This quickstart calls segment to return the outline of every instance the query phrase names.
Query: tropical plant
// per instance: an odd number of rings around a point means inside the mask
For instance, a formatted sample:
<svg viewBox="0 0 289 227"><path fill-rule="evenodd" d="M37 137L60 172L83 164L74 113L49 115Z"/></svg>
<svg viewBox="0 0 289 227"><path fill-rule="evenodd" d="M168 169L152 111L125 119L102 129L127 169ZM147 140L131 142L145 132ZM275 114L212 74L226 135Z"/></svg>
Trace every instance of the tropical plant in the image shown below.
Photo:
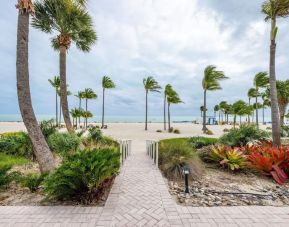
<svg viewBox="0 0 289 227"><path fill-rule="evenodd" d="M248 107L247 106L245 102L241 100L240 100L236 102L232 105L231 110L231 112L234 116L234 129L236 125L236 117L239 116L241 117L242 116L248 113L246 112L248 111L246 111ZM241 122L240 123L241 125Z"/></svg>
<svg viewBox="0 0 289 227"><path fill-rule="evenodd" d="M116 87L114 82L107 76L103 76L102 80L103 96L103 100L102 115L102 128L104 128L104 112L105 106L104 108L105 98L105 90L108 89L112 89Z"/></svg>
<svg viewBox="0 0 289 227"><path fill-rule="evenodd" d="M59 108L59 116L58 121L59 119L58 126L61 127L62 125L62 106L61 97L61 93L59 89L58 91L58 96L60 97ZM67 90L66 95L67 93L67 97L68 96L72 95L71 91ZM67 87L68 89L68 84Z"/></svg>
<svg viewBox="0 0 289 227"><path fill-rule="evenodd" d="M227 118L228 111L230 106L226 101L222 101L219 103L219 107L222 115L222 123L225 119L225 121L229 120ZM224 120L224 116L225 114L225 118Z"/></svg>
<svg viewBox="0 0 289 227"><path fill-rule="evenodd" d="M11 174L10 176L9 172L11 168L10 166L4 166L0 167L0 189L5 187L12 181Z"/></svg>
<svg viewBox="0 0 289 227"><path fill-rule="evenodd" d="M57 132L57 127L54 122L54 119L49 119L51 120L44 120L40 122L40 127L43 134L46 140L47 140L49 136Z"/></svg>
<svg viewBox="0 0 289 227"><path fill-rule="evenodd" d="M262 102L263 100L262 105L262 116L263 120L262 120L263 122L263 126L265 123L265 109L271 105L270 100L268 96L268 94L269 93L265 92L264 93L263 92L261 96L262 98Z"/></svg>
<svg viewBox="0 0 289 227"><path fill-rule="evenodd" d="M269 78L267 72L260 72L256 74L254 78L254 84L256 93L255 94L255 103L257 107L258 102L258 98L260 95L260 88L266 88L268 86L269 82ZM259 119L258 108L256 108L256 124L258 128L259 126Z"/></svg>
<svg viewBox="0 0 289 227"><path fill-rule="evenodd" d="M283 18L289 15L289 0L266 0L262 6L262 13L265 14L265 21L271 21L270 44L270 68L269 73L270 91L271 89L270 96L271 108L272 128L273 146L281 146L281 140L280 136L281 128L279 116L278 101L277 97L276 76L275 62L276 54L276 38L278 30L277 23L277 18L279 17Z"/></svg>
<svg viewBox="0 0 289 227"><path fill-rule="evenodd" d="M120 164L120 153L113 149L100 149L98 150L85 150L69 157L58 169L45 180L44 184L45 192L47 193L47 197L51 199L80 201L82 203L87 204L100 198L104 190L106 190L107 184L109 182L111 183L113 178L115 177L119 170Z"/></svg>
<svg viewBox="0 0 289 227"><path fill-rule="evenodd" d="M203 172L202 164L197 154L190 144L185 141L176 139L170 140L164 140L160 142L159 149L159 165L165 176L169 179L176 180L183 179L184 176L182 172L182 167L189 165L191 172L190 177L197 178L201 176ZM192 164L193 161L193 166Z"/></svg>
<svg viewBox="0 0 289 227"><path fill-rule="evenodd" d="M76 47L82 51L87 52L89 51L91 46L95 43L97 38L93 26L92 19L84 7L79 3L84 3L83 1L51 0L43 0L35 2L35 16L32 22L32 26L46 33L53 34L57 33L57 36L52 39L52 45L55 50L59 51L60 57L60 85L61 101L64 119L68 131L72 132L73 128L70 119L68 102L67 97L66 70L66 54L72 42L76 43Z"/></svg>
<svg viewBox="0 0 289 227"><path fill-rule="evenodd" d="M169 94L169 92L170 94L172 90L172 86L169 84L168 83L165 87L164 94L164 130L166 130L166 110L167 98Z"/></svg>
<svg viewBox="0 0 289 227"><path fill-rule="evenodd" d="M25 176L22 176L21 179L21 184L23 187L27 187L32 193L36 192L40 187L40 186L43 182L45 178L46 176L47 178L47 174L29 174Z"/></svg>
<svg viewBox="0 0 289 227"><path fill-rule="evenodd" d="M161 88L158 83L153 77L150 76L148 77L144 79L143 78L143 83L146 95L146 106L145 123L145 130L149 129L148 128L147 126L148 118L148 93L151 92L157 92L159 93Z"/></svg>
<svg viewBox="0 0 289 227"><path fill-rule="evenodd" d="M48 139L48 143L51 149L55 152L62 155L63 157L67 157L67 156L72 154L76 152L78 149L81 143L81 140L76 134L72 133L57 133L59 132L52 134Z"/></svg>
<svg viewBox="0 0 289 227"><path fill-rule="evenodd" d="M244 146L250 142L256 141L260 141L265 140L269 138L269 134L265 131L259 129L254 125L249 125L243 124L238 128L232 129L227 133L222 136L219 140L220 143L226 145L234 147L239 147Z"/></svg>
<svg viewBox="0 0 289 227"><path fill-rule="evenodd" d="M219 105L215 105L214 108L214 115L215 119L217 116L217 112L219 112L219 115L218 122L220 122L220 106Z"/></svg>
<svg viewBox="0 0 289 227"><path fill-rule="evenodd" d="M73 108L75 109L71 109L70 112L73 122L73 126L76 126L77 129L78 125L78 121L79 113L79 108Z"/></svg>
<svg viewBox="0 0 289 227"><path fill-rule="evenodd" d="M1 134L0 137L0 152L6 154L15 156L19 156L26 157L32 159L33 157L33 146L29 137L27 133L23 132L16 132L14 133L9 133Z"/></svg>
<svg viewBox="0 0 289 227"><path fill-rule="evenodd" d="M250 107L251 105L251 100L252 98L256 98L257 96L257 92L255 88L250 88L248 91L247 95L249 100L248 104L249 104ZM250 115L248 115L248 121L250 124ZM253 115L252 117L252 123L253 121Z"/></svg>
<svg viewBox="0 0 289 227"><path fill-rule="evenodd" d="M207 91L213 91L222 89L220 85L220 81L226 79L228 79L227 78L222 71L218 71L215 66L211 65L210 65L206 67L204 71L204 76L202 81L202 85L204 92L204 103L203 122L203 131L205 134L207 130L206 123L206 119L207 101Z"/></svg>
<svg viewBox="0 0 289 227"><path fill-rule="evenodd" d="M87 120L90 116L88 109L88 100L92 99L96 99L97 98L97 94L90 88L86 88L83 92L83 96L85 100L85 126L87 129L87 122L88 124Z"/></svg>
<svg viewBox="0 0 289 227"><path fill-rule="evenodd" d="M29 80L28 48L29 32L29 20L30 14L34 15L35 12L33 4L31 0L19 0L16 6L18 10L18 17L17 40L16 68L17 86L17 90L19 106L22 118L25 126L28 132L30 138L34 147L34 152L36 157L39 164L40 170L44 172L53 170L55 167L54 159L42 133L37 121L32 105Z"/></svg>
<svg viewBox="0 0 289 227"><path fill-rule="evenodd" d="M218 141L219 140L215 138L201 137L191 137L193 138L189 138L188 142L196 149L199 149L205 146L213 145L217 143Z"/></svg>
<svg viewBox="0 0 289 227"><path fill-rule="evenodd" d="M168 94L167 98L168 108L168 127L171 128L171 114L170 110L171 104L176 104L183 103L179 96L177 92L172 89L171 90Z"/></svg>
<svg viewBox="0 0 289 227"><path fill-rule="evenodd" d="M221 146L220 145L212 148L211 153L211 159L214 161L216 161L220 164L225 167L225 166L229 168L232 171L243 169L246 165L247 158L246 157L243 153L236 148L232 149L231 147Z"/></svg>
<svg viewBox="0 0 289 227"><path fill-rule="evenodd" d="M200 106L201 117L203 117L204 110L204 106ZM207 109L206 110L207 112Z"/></svg>
<svg viewBox="0 0 289 227"><path fill-rule="evenodd" d="M255 148L253 152L249 153L248 158L248 166L253 169L258 171L263 174L270 176L271 175L275 181L279 184L284 184L288 177L284 171L288 171L289 167L289 148L284 146L276 147L272 147L270 143L266 145L262 144L261 146Z"/></svg>
<svg viewBox="0 0 289 227"><path fill-rule="evenodd" d="M84 126L85 124L85 129L89 128L88 127L88 119L93 117L93 114L89 111L84 111L82 112L81 113L82 117L85 119Z"/></svg>
<svg viewBox="0 0 289 227"><path fill-rule="evenodd" d="M60 90L60 77L58 76L56 76L52 79L50 79L48 80L51 85L55 90L55 112L56 110L55 114L56 112L55 119L56 125L58 125L58 94Z"/></svg>

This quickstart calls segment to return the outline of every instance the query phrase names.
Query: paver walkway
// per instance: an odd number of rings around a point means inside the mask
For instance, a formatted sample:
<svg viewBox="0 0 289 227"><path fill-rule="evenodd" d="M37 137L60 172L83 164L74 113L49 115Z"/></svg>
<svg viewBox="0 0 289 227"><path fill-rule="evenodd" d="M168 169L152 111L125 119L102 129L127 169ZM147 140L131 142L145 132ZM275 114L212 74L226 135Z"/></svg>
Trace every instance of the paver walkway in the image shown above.
<svg viewBox="0 0 289 227"><path fill-rule="evenodd" d="M171 197L168 191L166 182L160 173L145 154L145 141L133 141L133 149L132 156L129 157L122 168L120 174L116 179L107 201L105 207L19 207L0 207L0 226L70 226L68 227L78 226L183 226L271 226L269 227L289 226L289 207L216 207L212 208L188 207L178 206Z"/></svg>

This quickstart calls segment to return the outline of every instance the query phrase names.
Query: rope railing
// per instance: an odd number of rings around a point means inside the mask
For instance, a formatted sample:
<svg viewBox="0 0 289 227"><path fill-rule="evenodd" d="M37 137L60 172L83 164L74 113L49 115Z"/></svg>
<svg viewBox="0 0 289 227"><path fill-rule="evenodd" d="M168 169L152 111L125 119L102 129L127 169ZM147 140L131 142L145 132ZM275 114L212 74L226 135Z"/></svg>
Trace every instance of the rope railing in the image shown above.
<svg viewBox="0 0 289 227"><path fill-rule="evenodd" d="M146 152L149 157L153 160L153 162L156 166L158 169L158 163L159 155L158 146L159 142L155 140L147 140L146 143Z"/></svg>
<svg viewBox="0 0 289 227"><path fill-rule="evenodd" d="M121 140L119 141L120 147L120 161L121 165L123 165L128 156L132 155L131 154L132 140Z"/></svg>

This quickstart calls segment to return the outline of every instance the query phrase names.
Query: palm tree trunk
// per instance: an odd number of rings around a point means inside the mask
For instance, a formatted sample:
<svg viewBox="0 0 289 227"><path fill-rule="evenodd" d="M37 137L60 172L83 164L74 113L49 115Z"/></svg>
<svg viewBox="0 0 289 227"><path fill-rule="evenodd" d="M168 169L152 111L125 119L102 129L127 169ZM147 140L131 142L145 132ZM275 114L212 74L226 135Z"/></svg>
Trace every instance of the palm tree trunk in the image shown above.
<svg viewBox="0 0 289 227"><path fill-rule="evenodd" d="M275 67L276 47L275 38L273 34L274 29L275 30L276 25L276 21L277 20L273 19L271 25L271 35L270 56L270 89L271 107L272 127L273 146L280 146L281 144L281 132L280 119L280 115L278 106L277 93L276 82Z"/></svg>
<svg viewBox="0 0 289 227"><path fill-rule="evenodd" d="M287 108L287 105L281 104L279 102L279 106L280 118L280 124L282 128L284 124L285 113Z"/></svg>
<svg viewBox="0 0 289 227"><path fill-rule="evenodd" d="M85 123L85 127L87 130L87 119L89 118L87 118L88 104L88 100L86 97L86 112Z"/></svg>
<svg viewBox="0 0 289 227"><path fill-rule="evenodd" d="M65 46L60 46L60 91L61 101L63 116L66 126L66 127L69 132L73 132L74 131L72 126L70 118L68 102L67 96L67 92L66 73L66 52L67 50Z"/></svg>
<svg viewBox="0 0 289 227"><path fill-rule="evenodd" d="M206 105L206 95L207 93L205 89L204 91L204 103L203 118L203 129L202 129L204 133L207 131L206 124L206 108L207 110Z"/></svg>
<svg viewBox="0 0 289 227"><path fill-rule="evenodd" d="M58 124L61 129L62 114L62 110L61 105L62 107L61 99L59 105L60 105L59 108L60 106L59 111L59 124Z"/></svg>
<svg viewBox="0 0 289 227"><path fill-rule="evenodd" d="M148 91L146 91L146 111L145 124L145 130L148 130L147 124L148 112Z"/></svg>
<svg viewBox="0 0 289 227"><path fill-rule="evenodd" d="M259 127L259 121L258 117L259 119L258 112L258 98L257 95L255 99L256 99L255 103L256 101L256 125L258 129ZM258 91L256 88L257 92L258 94Z"/></svg>
<svg viewBox="0 0 289 227"><path fill-rule="evenodd" d="M171 127L171 123L170 110L170 103L168 103L168 128L170 131Z"/></svg>
<svg viewBox="0 0 289 227"><path fill-rule="evenodd" d="M81 100L83 99L79 98L79 112L81 109ZM81 117L80 115L78 119L79 126L80 128L81 121Z"/></svg>
<svg viewBox="0 0 289 227"><path fill-rule="evenodd" d="M57 88L56 90L56 98L55 96L56 100L56 126L58 126L58 97Z"/></svg>
<svg viewBox="0 0 289 227"><path fill-rule="evenodd" d="M164 130L166 130L166 94L164 97Z"/></svg>
<svg viewBox="0 0 289 227"><path fill-rule="evenodd" d="M41 172L47 172L51 171L55 168L55 164L53 156L39 126L33 109L30 91L29 76L28 53L29 24L29 13L24 11L20 9L18 17L17 44L17 63L16 61L17 89L18 99L21 115L28 133L33 145L33 149L40 168Z"/></svg>
<svg viewBox="0 0 289 227"><path fill-rule="evenodd" d="M105 96L105 88L103 88L103 100L102 113L102 128L104 128L104 110Z"/></svg>
<svg viewBox="0 0 289 227"><path fill-rule="evenodd" d="M248 124L250 124L250 114L248 114ZM251 104L251 102L250 104L251 100L249 96L249 107Z"/></svg>

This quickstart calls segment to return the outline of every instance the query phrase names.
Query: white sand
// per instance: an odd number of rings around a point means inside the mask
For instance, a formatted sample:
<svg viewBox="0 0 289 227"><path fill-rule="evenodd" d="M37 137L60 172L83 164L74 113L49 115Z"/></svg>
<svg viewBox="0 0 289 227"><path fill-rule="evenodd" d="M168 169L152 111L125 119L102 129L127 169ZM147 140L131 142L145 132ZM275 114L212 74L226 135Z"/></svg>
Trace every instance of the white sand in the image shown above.
<svg viewBox="0 0 289 227"><path fill-rule="evenodd" d="M164 132L160 133L155 132L158 130L163 130L163 123L148 123L148 131L144 131L144 123L108 123L108 129L103 130L104 134L116 139L130 139L137 140L156 139L156 140L168 138L183 137L187 137L203 135L201 130L202 126L197 124L187 123L173 123L172 126L173 127L180 130L181 134L176 134ZM25 127L23 123L15 122L0 122L0 133L7 132L26 131ZM208 126L209 129L213 131L215 137L218 137L223 134L223 129L232 127L230 126Z"/></svg>

